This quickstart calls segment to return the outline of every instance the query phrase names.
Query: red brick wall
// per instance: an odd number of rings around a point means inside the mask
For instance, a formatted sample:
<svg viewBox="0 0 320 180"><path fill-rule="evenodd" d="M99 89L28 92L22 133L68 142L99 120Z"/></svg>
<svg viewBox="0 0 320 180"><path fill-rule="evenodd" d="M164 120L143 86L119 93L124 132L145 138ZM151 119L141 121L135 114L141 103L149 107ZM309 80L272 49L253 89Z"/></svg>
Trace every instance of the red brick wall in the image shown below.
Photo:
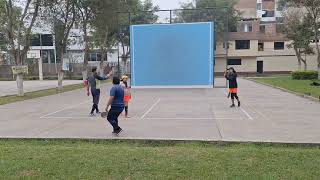
<svg viewBox="0 0 320 180"><path fill-rule="evenodd" d="M275 9L275 1L265 1L263 0L262 7L263 11L264 10L274 11Z"/></svg>

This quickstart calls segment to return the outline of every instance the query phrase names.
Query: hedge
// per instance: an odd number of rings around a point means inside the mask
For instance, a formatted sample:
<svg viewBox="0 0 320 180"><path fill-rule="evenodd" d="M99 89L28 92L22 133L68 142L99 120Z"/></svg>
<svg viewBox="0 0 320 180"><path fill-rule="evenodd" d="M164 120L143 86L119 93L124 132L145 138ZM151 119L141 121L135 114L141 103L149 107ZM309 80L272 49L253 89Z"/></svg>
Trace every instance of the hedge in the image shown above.
<svg viewBox="0 0 320 180"><path fill-rule="evenodd" d="M292 73L292 78L298 80L302 80L317 79L318 77L318 72L316 71L295 71L293 72Z"/></svg>

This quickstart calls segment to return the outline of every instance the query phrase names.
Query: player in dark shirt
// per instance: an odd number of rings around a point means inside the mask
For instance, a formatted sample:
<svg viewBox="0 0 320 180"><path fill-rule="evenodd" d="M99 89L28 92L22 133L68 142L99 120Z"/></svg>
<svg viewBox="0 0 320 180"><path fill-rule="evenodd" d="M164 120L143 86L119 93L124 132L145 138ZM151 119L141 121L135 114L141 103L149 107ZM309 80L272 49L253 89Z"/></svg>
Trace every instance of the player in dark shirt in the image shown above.
<svg viewBox="0 0 320 180"><path fill-rule="evenodd" d="M111 70L107 76L108 77L103 77L99 76L97 72L97 68L93 68L92 71L92 75L89 76L86 81L85 84L87 90L87 94L89 97L90 93L90 89L92 95L93 101L92 110L91 108L90 116L94 116L94 112L95 110L98 115L100 113L98 105L99 104L100 94L100 84L102 80L106 80L112 75L112 71Z"/></svg>
<svg viewBox="0 0 320 180"><path fill-rule="evenodd" d="M231 107L235 107L234 100L236 98L238 102L238 106L240 107L240 101L238 95L237 96L238 91L237 74L237 73L234 69L234 68L230 67L232 68L227 69L227 71L225 73L225 77L229 82L229 92L231 95L232 104Z"/></svg>

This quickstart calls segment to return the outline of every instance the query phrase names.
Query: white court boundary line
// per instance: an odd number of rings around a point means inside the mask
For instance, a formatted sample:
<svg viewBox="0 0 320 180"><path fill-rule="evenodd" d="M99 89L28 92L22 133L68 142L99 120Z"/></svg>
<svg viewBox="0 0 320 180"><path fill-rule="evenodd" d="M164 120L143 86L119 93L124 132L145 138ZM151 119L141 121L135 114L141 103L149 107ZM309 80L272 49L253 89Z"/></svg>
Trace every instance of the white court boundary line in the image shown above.
<svg viewBox="0 0 320 180"><path fill-rule="evenodd" d="M80 105L85 104L91 101L92 100L88 100L86 101L85 101L81 103L74 105L64 108L61 109L51 113L45 115L40 117L40 119L47 118L47 117L57 113L65 110L72 109Z"/></svg>
<svg viewBox="0 0 320 180"><path fill-rule="evenodd" d="M218 117L206 118L187 118L183 117L167 118L159 118L153 117L151 118L146 118L144 119L157 120L226 120L239 119L243 119L241 118L222 118Z"/></svg>
<svg viewBox="0 0 320 180"><path fill-rule="evenodd" d="M150 113L153 109L161 100L160 97L149 109L149 110L144 113L141 118L142 119L143 119L147 116L146 115Z"/></svg>
<svg viewBox="0 0 320 180"><path fill-rule="evenodd" d="M198 118L187 118L183 117L165 118L150 117L150 118L145 117L144 119L151 120L239 120L244 118L230 118L226 117L226 118L221 117L203 118L202 117ZM89 119L98 119L101 117L97 116L92 117L86 116L69 116L62 117L64 116L58 117L51 116L47 116L42 118L43 119ZM138 117L132 117L128 119L130 120L131 119L137 120L139 120L142 118Z"/></svg>
<svg viewBox="0 0 320 180"><path fill-rule="evenodd" d="M240 106L240 110L250 119L248 120L254 120L252 116L245 110L241 107Z"/></svg>
<svg viewBox="0 0 320 180"><path fill-rule="evenodd" d="M239 109L247 116L249 120L254 120L254 119L246 110L241 107ZM222 90L225 95L228 96L228 93L223 90Z"/></svg>

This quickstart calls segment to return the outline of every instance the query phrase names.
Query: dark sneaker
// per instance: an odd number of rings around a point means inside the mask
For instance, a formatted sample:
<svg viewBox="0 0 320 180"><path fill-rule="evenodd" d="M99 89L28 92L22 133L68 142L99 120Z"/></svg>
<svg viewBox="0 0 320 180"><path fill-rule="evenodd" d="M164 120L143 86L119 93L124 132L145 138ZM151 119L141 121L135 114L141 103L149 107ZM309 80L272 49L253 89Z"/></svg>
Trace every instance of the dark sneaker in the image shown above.
<svg viewBox="0 0 320 180"><path fill-rule="evenodd" d="M241 104L239 100L238 102L238 106L239 108Z"/></svg>
<svg viewBox="0 0 320 180"><path fill-rule="evenodd" d="M97 114L101 114L101 112L99 111L97 112L95 113Z"/></svg>
<svg viewBox="0 0 320 180"><path fill-rule="evenodd" d="M232 108L236 106L233 104L229 107Z"/></svg>
<svg viewBox="0 0 320 180"><path fill-rule="evenodd" d="M120 134L123 130L121 128L118 130L113 132L114 135L119 136Z"/></svg>
<svg viewBox="0 0 320 180"><path fill-rule="evenodd" d="M96 115L94 113L90 113L89 116L90 117L94 117Z"/></svg>

